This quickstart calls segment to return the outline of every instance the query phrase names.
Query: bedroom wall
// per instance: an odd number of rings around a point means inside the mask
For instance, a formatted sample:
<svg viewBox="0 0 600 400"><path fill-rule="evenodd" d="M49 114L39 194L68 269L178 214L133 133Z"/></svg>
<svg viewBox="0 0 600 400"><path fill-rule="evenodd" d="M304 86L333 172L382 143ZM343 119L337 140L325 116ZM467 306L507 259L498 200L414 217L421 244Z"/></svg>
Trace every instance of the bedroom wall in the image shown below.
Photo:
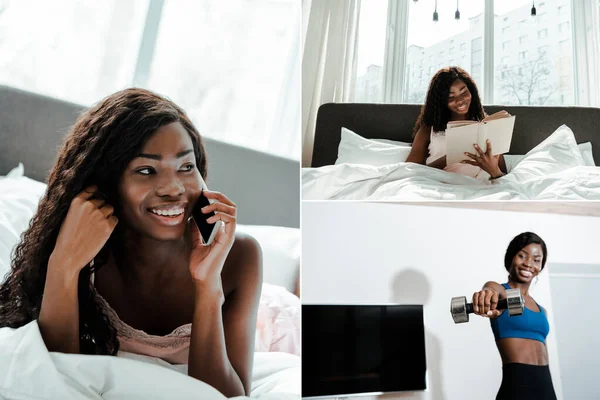
<svg viewBox="0 0 600 400"><path fill-rule="evenodd" d="M306 304L331 303L343 304L404 303L424 303L429 389L425 392L381 396L377 399L448 399L465 398L494 399L501 380L501 363L487 319L475 317L467 324L455 325L449 313L450 297L465 295L470 296L488 280L507 281L502 259L508 242L518 233L529 230L538 233L547 243L549 250L548 263L600 264L600 254L597 250L597 239L600 235L600 219L591 217L500 211L455 209L396 204L304 202L302 213L303 256L302 261L302 301ZM565 301L569 298L551 297L549 274L546 270L531 291L533 297L548 310L551 330L547 340L551 370L557 395L562 398L561 372L556 336L559 329L555 322L553 300ZM583 315L588 311L573 309L571 313Z"/></svg>

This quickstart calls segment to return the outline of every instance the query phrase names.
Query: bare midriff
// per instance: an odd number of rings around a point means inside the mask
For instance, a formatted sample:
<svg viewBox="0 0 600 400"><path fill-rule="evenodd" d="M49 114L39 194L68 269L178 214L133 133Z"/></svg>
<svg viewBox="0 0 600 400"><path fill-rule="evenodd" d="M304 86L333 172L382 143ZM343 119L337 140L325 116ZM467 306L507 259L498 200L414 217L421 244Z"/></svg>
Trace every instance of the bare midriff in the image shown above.
<svg viewBox="0 0 600 400"><path fill-rule="evenodd" d="M518 338L506 338L496 341L503 363L503 364L514 363L518 363L541 366L548 365L548 353L545 344L537 340Z"/></svg>

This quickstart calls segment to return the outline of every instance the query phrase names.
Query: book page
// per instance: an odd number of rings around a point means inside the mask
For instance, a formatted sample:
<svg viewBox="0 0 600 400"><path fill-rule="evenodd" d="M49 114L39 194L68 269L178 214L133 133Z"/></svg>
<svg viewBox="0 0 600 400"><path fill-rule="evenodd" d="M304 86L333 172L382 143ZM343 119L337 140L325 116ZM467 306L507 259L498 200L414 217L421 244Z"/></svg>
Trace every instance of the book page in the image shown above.
<svg viewBox="0 0 600 400"><path fill-rule="evenodd" d="M483 139L483 145L478 143L483 150L486 150L485 140L489 139L491 143L493 156L494 155L507 153L510 149L515 120L515 116L509 116L511 117L497 119L484 123L481 131L481 135Z"/></svg>
<svg viewBox="0 0 600 400"><path fill-rule="evenodd" d="M490 115L489 115L482 120L482 122L484 122L498 119L502 118L506 118L511 116L507 111L503 110L502 110Z"/></svg>
<svg viewBox="0 0 600 400"><path fill-rule="evenodd" d="M446 138L446 164L449 165L465 160L471 159L464 154L465 152L476 153L473 144L478 143L479 131L481 124L471 124L453 128L447 129L445 134Z"/></svg>

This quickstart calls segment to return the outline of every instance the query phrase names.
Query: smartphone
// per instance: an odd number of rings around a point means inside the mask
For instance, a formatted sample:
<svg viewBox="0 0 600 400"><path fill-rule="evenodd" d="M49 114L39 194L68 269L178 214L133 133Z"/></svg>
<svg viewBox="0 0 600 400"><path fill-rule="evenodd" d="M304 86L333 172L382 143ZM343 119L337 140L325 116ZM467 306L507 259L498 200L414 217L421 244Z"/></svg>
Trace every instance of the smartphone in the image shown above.
<svg viewBox="0 0 600 400"><path fill-rule="evenodd" d="M218 221L215 223L208 223L207 219L215 215L215 212L206 213L202 213L201 208L202 208L211 204L215 201L210 200L201 193L195 206L192 213L193 218L197 225L203 240L203 245L207 246L211 244L218 231L222 225L222 221ZM208 189L202 177L200 177L202 189L203 191Z"/></svg>

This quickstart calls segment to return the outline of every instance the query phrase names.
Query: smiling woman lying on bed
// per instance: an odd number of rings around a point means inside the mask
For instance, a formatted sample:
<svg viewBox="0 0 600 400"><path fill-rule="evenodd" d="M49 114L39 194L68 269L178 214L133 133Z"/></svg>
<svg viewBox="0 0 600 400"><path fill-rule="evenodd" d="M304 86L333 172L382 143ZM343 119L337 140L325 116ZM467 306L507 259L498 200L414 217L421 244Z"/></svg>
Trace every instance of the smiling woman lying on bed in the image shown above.
<svg viewBox="0 0 600 400"><path fill-rule="evenodd" d="M211 385L229 397L250 393L256 322L262 279L261 249L252 237L236 233L236 207L224 194L203 190L204 195L215 202L202 211L217 213L207 222L223 221L223 225L210 246L204 246L191 212L202 190L200 177L206 178L206 156L200 135L182 109L170 101L146 90L128 89L109 96L80 116L67 137L49 177L47 189L36 214L15 250L11 273L0 289L0 327L20 327L37 318L45 344L49 350L68 353L115 355L118 350L159 357L176 364L188 364L188 374ZM179 216L163 217L154 214L167 208Z"/></svg>

